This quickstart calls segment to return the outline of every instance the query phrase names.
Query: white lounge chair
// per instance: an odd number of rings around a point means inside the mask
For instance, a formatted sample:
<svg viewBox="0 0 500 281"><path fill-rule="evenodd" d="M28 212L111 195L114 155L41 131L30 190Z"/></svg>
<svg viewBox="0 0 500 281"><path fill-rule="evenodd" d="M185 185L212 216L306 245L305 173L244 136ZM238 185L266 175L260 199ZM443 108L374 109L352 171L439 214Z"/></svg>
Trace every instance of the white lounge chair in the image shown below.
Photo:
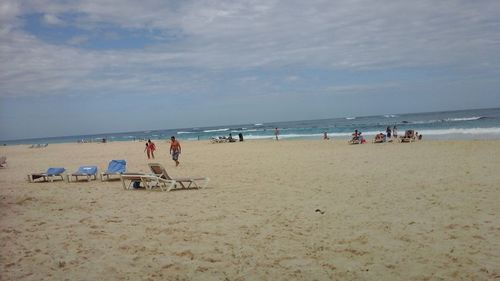
<svg viewBox="0 0 500 281"><path fill-rule="evenodd" d="M138 182L142 184L144 188L151 190L158 187L162 191L170 191L175 186L176 182L173 180L167 180L152 174L136 173L125 173L120 176L122 183L123 189L134 189L133 184L134 182ZM130 181L127 186L126 181Z"/></svg>
<svg viewBox="0 0 500 281"><path fill-rule="evenodd" d="M178 178L174 178L170 177L165 169L161 164L157 163L149 163L148 165L153 173L155 175L165 180L171 180L175 181L174 187L177 188L177 184L182 188L196 188L200 189L204 188L208 185L209 179L208 177L194 177Z"/></svg>

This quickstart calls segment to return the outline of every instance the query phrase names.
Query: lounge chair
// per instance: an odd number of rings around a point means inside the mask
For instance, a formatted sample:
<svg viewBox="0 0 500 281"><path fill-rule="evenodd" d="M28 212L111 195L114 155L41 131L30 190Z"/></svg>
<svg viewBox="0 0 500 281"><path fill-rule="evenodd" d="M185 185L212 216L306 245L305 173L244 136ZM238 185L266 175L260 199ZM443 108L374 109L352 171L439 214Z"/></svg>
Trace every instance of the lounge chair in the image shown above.
<svg viewBox="0 0 500 281"><path fill-rule="evenodd" d="M78 177L86 177L87 181L91 181L93 175L95 181L97 178L97 166L81 166L76 172L69 175L67 177L68 182L71 182L71 177L75 177L75 180L78 181Z"/></svg>
<svg viewBox="0 0 500 281"><path fill-rule="evenodd" d="M65 172L65 168L50 168L45 172L29 174L28 177L29 182L34 182L38 179L42 179L42 181L48 181L53 182L54 178L59 177L64 181L64 177L63 173Z"/></svg>
<svg viewBox="0 0 500 281"><path fill-rule="evenodd" d="M352 145L357 144L361 144L366 143L366 141L363 136L360 136L356 138L354 137L350 140L347 142Z"/></svg>
<svg viewBox="0 0 500 281"><path fill-rule="evenodd" d="M386 142L386 136L384 134L380 133L381 134L377 134L374 139L373 142L374 143L382 143Z"/></svg>
<svg viewBox="0 0 500 281"><path fill-rule="evenodd" d="M400 142L405 143L405 142L409 142L410 143L415 141L415 134L414 130L406 130L405 133L405 135L401 137Z"/></svg>
<svg viewBox="0 0 500 281"><path fill-rule="evenodd" d="M357 139L352 139L347 142L350 144L361 144L361 140Z"/></svg>
<svg viewBox="0 0 500 281"><path fill-rule="evenodd" d="M108 180L111 178L109 177L115 175L119 176L124 173L125 173L126 169L126 161L124 160L111 160L106 171L101 173L101 181L104 181L104 176Z"/></svg>
<svg viewBox="0 0 500 281"><path fill-rule="evenodd" d="M0 168L4 168L6 166L7 162L6 163L7 158L5 156L1 156L0 159Z"/></svg>
<svg viewBox="0 0 500 281"><path fill-rule="evenodd" d="M150 174L138 173L125 173L120 175L121 181L122 181L122 185L124 189L134 189L137 187L133 187L133 183L139 182L144 188L149 189L159 188L162 191L169 191L174 188L176 183L174 180L170 180L164 179L155 175ZM129 181L128 186L125 182Z"/></svg>
<svg viewBox="0 0 500 281"><path fill-rule="evenodd" d="M177 188L177 184L179 184L181 188L196 188L200 189L206 187L209 181L209 177L185 178L174 178L170 177L165 169L161 164L157 163L150 163L148 164L153 174L165 180L175 181L174 188ZM201 182L201 184L197 183Z"/></svg>

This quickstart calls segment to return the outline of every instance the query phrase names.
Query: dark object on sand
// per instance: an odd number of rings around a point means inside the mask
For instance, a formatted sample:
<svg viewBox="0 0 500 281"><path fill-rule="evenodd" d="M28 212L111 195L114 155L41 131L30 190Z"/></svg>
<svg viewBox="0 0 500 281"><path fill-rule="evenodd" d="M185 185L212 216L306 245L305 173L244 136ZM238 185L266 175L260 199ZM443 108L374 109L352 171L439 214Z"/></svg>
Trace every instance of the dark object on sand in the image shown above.
<svg viewBox="0 0 500 281"><path fill-rule="evenodd" d="M243 136L243 135L244 134L240 133L237 135L239 136L239 140L240 142L244 141Z"/></svg>
<svg viewBox="0 0 500 281"><path fill-rule="evenodd" d="M316 209L315 212L320 212L318 213L323 214L326 212L319 209Z"/></svg>

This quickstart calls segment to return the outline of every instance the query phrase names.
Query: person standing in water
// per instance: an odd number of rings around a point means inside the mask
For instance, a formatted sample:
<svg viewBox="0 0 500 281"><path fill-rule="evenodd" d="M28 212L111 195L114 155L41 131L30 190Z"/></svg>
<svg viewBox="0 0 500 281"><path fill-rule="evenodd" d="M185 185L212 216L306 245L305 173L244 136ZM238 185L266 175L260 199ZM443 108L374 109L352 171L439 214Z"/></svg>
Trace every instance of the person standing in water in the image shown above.
<svg viewBox="0 0 500 281"><path fill-rule="evenodd" d="M179 161L178 160L179 156L181 153L181 148L180 143L176 140L174 136L172 136L171 139L170 153L172 157L172 160L175 161L177 167L179 165Z"/></svg>
<svg viewBox="0 0 500 281"><path fill-rule="evenodd" d="M279 133L280 133L278 128L276 126L275 130L274 134L275 132L275 136L276 140L279 140Z"/></svg>

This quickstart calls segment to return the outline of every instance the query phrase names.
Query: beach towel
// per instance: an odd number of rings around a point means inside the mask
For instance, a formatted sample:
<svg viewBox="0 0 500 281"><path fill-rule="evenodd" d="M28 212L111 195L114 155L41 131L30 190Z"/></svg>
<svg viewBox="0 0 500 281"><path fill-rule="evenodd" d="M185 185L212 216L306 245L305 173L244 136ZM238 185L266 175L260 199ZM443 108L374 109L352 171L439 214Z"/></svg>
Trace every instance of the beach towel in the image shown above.
<svg viewBox="0 0 500 281"><path fill-rule="evenodd" d="M50 167L46 172L38 173L28 174L28 179L30 182L34 182L34 180L41 178L45 181L48 180L53 181L54 176L55 177L61 177L61 180L64 180L63 173L65 172L65 168L55 167Z"/></svg>
<svg viewBox="0 0 500 281"><path fill-rule="evenodd" d="M46 173L48 176L59 175L63 173L64 171L65 173L65 168L56 167L52 167L48 169Z"/></svg>
<svg viewBox="0 0 500 281"><path fill-rule="evenodd" d="M97 172L97 167L95 166L83 166L79 168L76 174L93 175L95 175Z"/></svg>
<svg viewBox="0 0 500 281"><path fill-rule="evenodd" d="M111 160L108 166L106 173L124 173L126 170L126 161L124 160Z"/></svg>

